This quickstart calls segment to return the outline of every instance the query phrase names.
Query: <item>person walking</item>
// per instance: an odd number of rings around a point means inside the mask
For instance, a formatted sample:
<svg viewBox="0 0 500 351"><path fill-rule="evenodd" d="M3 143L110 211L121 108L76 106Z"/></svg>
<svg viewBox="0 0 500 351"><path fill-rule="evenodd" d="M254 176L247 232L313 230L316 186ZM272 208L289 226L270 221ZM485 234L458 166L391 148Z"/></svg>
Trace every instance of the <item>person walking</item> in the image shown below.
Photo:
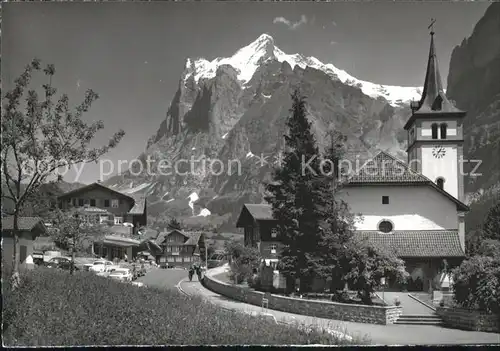
<svg viewBox="0 0 500 351"><path fill-rule="evenodd" d="M190 266L189 271L189 279L191 282L195 271L195 270L193 266Z"/></svg>
<svg viewBox="0 0 500 351"><path fill-rule="evenodd" d="M201 267L198 265L196 265L195 269L198 279L198 281L201 281Z"/></svg>

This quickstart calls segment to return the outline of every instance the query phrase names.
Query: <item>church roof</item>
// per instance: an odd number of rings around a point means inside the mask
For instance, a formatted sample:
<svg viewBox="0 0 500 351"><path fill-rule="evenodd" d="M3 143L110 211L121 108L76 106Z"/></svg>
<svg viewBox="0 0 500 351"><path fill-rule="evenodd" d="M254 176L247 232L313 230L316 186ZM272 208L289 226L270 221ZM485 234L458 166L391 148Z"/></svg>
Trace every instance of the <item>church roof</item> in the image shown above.
<svg viewBox="0 0 500 351"><path fill-rule="evenodd" d="M424 257L464 257L465 255L461 247L458 232L457 230L423 230L419 231L396 231L389 233L383 233L376 231L357 231L356 233L359 237L368 241L376 246L382 246L394 250L395 254L401 258Z"/></svg>
<svg viewBox="0 0 500 351"><path fill-rule="evenodd" d="M420 117L423 115L432 117L437 114L441 115L452 114L458 116L464 116L465 112L458 109L454 105L446 96L441 79L434 41L434 32L431 32L431 39L426 73L421 100L412 108L413 112L412 115L406 124L404 128L408 129L416 117Z"/></svg>
<svg viewBox="0 0 500 351"><path fill-rule="evenodd" d="M348 180L348 184L365 183L426 183L430 180L419 173L412 170L402 161L399 160L385 152L381 151L375 157L368 161L353 175Z"/></svg>
<svg viewBox="0 0 500 351"><path fill-rule="evenodd" d="M407 164L400 160L382 151L369 161L368 161L356 172L348 178L346 186L384 185L420 185L429 186L439 192L452 201L456 203L458 211L468 211L469 207L444 190L438 187L433 181L421 174L410 169Z"/></svg>

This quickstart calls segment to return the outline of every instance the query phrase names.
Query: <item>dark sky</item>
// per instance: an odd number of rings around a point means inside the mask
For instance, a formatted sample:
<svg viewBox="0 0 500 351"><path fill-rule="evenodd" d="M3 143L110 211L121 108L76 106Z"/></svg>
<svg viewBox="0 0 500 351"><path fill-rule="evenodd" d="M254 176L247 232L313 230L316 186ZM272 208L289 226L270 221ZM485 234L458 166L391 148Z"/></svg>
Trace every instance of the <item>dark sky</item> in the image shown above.
<svg viewBox="0 0 500 351"><path fill-rule="evenodd" d="M431 17L438 19L435 26L437 51L444 83L446 79L451 50L468 36L489 5L485 2L331 3L196 2L146 3L4 3L2 30L2 83L7 90L33 56L56 65L55 85L59 92L66 92L74 104L81 100L86 89L91 88L101 96L85 117L89 120L102 119L106 125L95 140L102 143L116 130L123 128L127 133L119 147L108 154L105 158L131 160L144 151L147 140L158 128L174 95L187 57L203 57L210 59L220 56L229 56L264 33L272 34L278 47L290 54L298 52L331 63L360 79L389 85L418 86L423 84L429 38L427 27ZM88 165L79 181L92 182L98 178L98 166ZM276 17L282 17L292 23L299 22L304 15L306 20L294 29L282 23L273 23Z"/></svg>

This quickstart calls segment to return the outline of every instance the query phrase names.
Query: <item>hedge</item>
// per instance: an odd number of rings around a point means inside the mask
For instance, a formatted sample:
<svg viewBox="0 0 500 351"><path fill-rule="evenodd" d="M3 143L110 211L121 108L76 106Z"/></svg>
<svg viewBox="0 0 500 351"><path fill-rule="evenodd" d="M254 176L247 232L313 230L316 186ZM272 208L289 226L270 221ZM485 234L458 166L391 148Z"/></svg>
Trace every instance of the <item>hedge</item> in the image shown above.
<svg viewBox="0 0 500 351"><path fill-rule="evenodd" d="M453 270L453 283L454 299L457 304L464 308L481 310L490 313L500 314L500 260L498 257L478 256L474 256L469 259L462 262L460 266Z"/></svg>
<svg viewBox="0 0 500 351"><path fill-rule="evenodd" d="M10 346L115 345L200 345L243 344L247 345L308 344L347 344L326 333L300 329L290 325L276 324L268 319L260 318L233 311L228 311L197 298L181 295L177 290L163 290L139 287L97 276L88 272L80 272L70 275L66 272L40 268L22 274L21 286L11 293L7 281L3 281L3 328L4 344Z"/></svg>

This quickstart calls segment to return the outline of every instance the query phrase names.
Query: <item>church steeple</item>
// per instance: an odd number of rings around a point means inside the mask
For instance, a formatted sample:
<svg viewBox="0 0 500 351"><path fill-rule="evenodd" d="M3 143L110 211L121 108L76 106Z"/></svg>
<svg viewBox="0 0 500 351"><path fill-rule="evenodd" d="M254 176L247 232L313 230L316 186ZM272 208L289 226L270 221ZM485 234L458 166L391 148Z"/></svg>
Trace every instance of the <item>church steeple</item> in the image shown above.
<svg viewBox="0 0 500 351"><path fill-rule="evenodd" d="M420 101L416 104L412 104L412 112L416 114L455 113L459 113L462 112L453 105L447 98L444 91L442 83L434 41L434 35L435 33L432 28L430 34L431 36L429 54L425 79L423 88L423 92Z"/></svg>

